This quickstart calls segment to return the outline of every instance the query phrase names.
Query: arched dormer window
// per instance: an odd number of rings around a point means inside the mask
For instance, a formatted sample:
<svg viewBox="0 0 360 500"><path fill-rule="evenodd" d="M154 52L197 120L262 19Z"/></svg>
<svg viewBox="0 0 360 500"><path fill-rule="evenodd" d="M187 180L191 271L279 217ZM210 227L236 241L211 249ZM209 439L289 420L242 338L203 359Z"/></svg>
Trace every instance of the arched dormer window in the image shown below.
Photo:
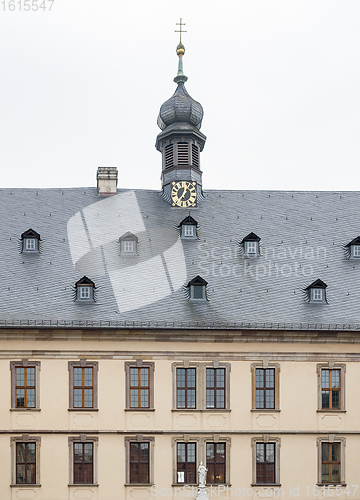
<svg viewBox="0 0 360 500"><path fill-rule="evenodd" d="M138 238L137 236L130 232L126 232L124 235L119 238L120 248L120 254L125 256L136 255L137 255Z"/></svg>
<svg viewBox="0 0 360 500"><path fill-rule="evenodd" d="M189 215L184 219L180 222L179 226L180 230L181 239L197 239L197 226L198 224L196 220L194 219Z"/></svg>
<svg viewBox="0 0 360 500"><path fill-rule="evenodd" d="M30 229L26 231L21 235L22 247L22 252L25 253L38 253L39 251L40 234L30 228Z"/></svg>
<svg viewBox="0 0 360 500"><path fill-rule="evenodd" d="M203 301L207 300L206 287L208 283L202 278L199 276L197 276L189 282L187 286L190 290L190 300L195 301Z"/></svg>
<svg viewBox="0 0 360 500"><path fill-rule="evenodd" d="M242 240L241 244L243 245L244 251L244 255L245 257L254 258L260 256L259 243L261 239L261 238L256 235L255 233L251 232Z"/></svg>
<svg viewBox="0 0 360 500"><path fill-rule="evenodd" d="M304 289L307 293L308 297L308 302L313 303L327 303L326 296L326 290L327 286L322 280L318 279L315 281L306 288Z"/></svg>
<svg viewBox="0 0 360 500"><path fill-rule="evenodd" d="M75 301L84 302L91 302L95 300L95 285L93 281L88 278L88 277L85 276L75 283L76 297Z"/></svg>
<svg viewBox="0 0 360 500"><path fill-rule="evenodd" d="M355 259L360 258L360 236L358 236L346 245L345 248L347 249L348 255L350 258L354 258Z"/></svg>

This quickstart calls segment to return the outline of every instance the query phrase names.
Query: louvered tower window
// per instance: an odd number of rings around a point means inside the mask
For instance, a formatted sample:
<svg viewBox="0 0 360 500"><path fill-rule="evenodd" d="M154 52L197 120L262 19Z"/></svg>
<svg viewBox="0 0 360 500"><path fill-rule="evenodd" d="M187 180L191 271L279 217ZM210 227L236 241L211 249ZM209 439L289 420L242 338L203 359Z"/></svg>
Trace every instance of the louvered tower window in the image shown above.
<svg viewBox="0 0 360 500"><path fill-rule="evenodd" d="M199 150L197 146L193 144L192 145L192 165L197 168L199 168Z"/></svg>
<svg viewBox="0 0 360 500"><path fill-rule="evenodd" d="M172 144L165 146L165 168L169 168L173 166L174 162L173 161L173 144Z"/></svg>
<svg viewBox="0 0 360 500"><path fill-rule="evenodd" d="M189 150L188 143L178 143L178 165L188 165L189 163Z"/></svg>

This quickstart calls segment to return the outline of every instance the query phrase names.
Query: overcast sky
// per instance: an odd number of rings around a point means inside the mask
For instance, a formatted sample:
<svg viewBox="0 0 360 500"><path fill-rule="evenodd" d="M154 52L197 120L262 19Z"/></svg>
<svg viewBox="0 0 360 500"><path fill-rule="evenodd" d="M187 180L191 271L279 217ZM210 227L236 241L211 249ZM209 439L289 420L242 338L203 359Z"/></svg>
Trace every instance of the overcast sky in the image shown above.
<svg viewBox="0 0 360 500"><path fill-rule="evenodd" d="M19 11L19 0L14 11L9 11L9 0L0 5L0 84L1 120L0 125L1 187L50 187L95 186L97 166L117 166L119 170L119 187L160 189L161 156L154 146L158 130L156 120L161 104L172 95L176 87L173 79L177 71L176 47L180 37L174 31L181 16L186 25L183 40L185 46L184 73L189 77L186 87L191 96L204 106L202 131L208 138L201 159L204 189L359 190L360 143L360 0L221 0L55 0L53 4L46 0L46 11Z"/></svg>

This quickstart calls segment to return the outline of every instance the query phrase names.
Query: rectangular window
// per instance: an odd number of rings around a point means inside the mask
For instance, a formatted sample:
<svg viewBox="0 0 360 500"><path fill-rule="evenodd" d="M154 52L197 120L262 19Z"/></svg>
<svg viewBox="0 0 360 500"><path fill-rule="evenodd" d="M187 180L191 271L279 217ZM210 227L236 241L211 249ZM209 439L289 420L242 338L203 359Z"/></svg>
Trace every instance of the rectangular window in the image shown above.
<svg viewBox="0 0 360 500"><path fill-rule="evenodd" d="M150 367L130 367L130 408L150 408Z"/></svg>
<svg viewBox="0 0 360 500"><path fill-rule="evenodd" d="M323 289L312 288L312 299L315 301L322 301L323 299Z"/></svg>
<svg viewBox="0 0 360 500"><path fill-rule="evenodd" d="M341 374L340 369L322 369L321 377L322 381L322 409L340 409L341 383Z"/></svg>
<svg viewBox="0 0 360 500"><path fill-rule="evenodd" d="M207 483L212 484L225 484L226 464L226 443L206 443L206 466L208 470L207 475Z"/></svg>
<svg viewBox="0 0 360 500"><path fill-rule="evenodd" d="M176 368L176 394L177 408L192 409L196 408L196 368Z"/></svg>
<svg viewBox="0 0 360 500"><path fill-rule="evenodd" d="M256 251L256 242L252 242L248 241L246 245L246 253L249 254L254 254L258 253Z"/></svg>
<svg viewBox="0 0 360 500"><path fill-rule="evenodd" d="M74 408L93 408L93 367L74 367L73 378L74 384L73 389L74 393L73 394Z"/></svg>
<svg viewBox="0 0 360 500"><path fill-rule="evenodd" d="M360 257L360 245L352 245L352 256L358 258Z"/></svg>
<svg viewBox="0 0 360 500"><path fill-rule="evenodd" d="M210 409L213 408L221 409L225 408L225 368L206 368L206 408Z"/></svg>
<svg viewBox="0 0 360 500"><path fill-rule="evenodd" d="M177 483L196 484L197 480L196 475L196 443L181 443L177 442Z"/></svg>
<svg viewBox="0 0 360 500"><path fill-rule="evenodd" d="M73 467L74 477L73 484L93 484L93 442L74 442L73 445Z"/></svg>
<svg viewBox="0 0 360 500"><path fill-rule="evenodd" d="M340 443L338 442L331 443L323 442L321 445L322 462L321 481L323 483L340 483L341 481L340 470L341 472L340 449Z"/></svg>
<svg viewBox="0 0 360 500"><path fill-rule="evenodd" d="M150 480L150 442L130 442L130 483L144 483L149 484Z"/></svg>
<svg viewBox="0 0 360 500"><path fill-rule="evenodd" d="M275 484L275 443L256 443L256 483L261 484Z"/></svg>
<svg viewBox="0 0 360 500"><path fill-rule="evenodd" d="M15 367L15 408L36 408L35 392L36 394L35 371L35 367Z"/></svg>
<svg viewBox="0 0 360 500"><path fill-rule="evenodd" d="M16 442L16 484L36 484L36 442Z"/></svg>
<svg viewBox="0 0 360 500"><path fill-rule="evenodd" d="M11 381L11 409L30 410L39 409L39 389L40 361L30 361L26 358L21 361L10 361Z"/></svg>
<svg viewBox="0 0 360 500"><path fill-rule="evenodd" d="M265 369L263 368L256 368L256 409L275 409L275 368L269 368Z"/></svg>
<svg viewBox="0 0 360 500"><path fill-rule="evenodd" d="M185 225L183 226L184 232L184 236L187 237L192 237L194 234L194 226L192 225Z"/></svg>
<svg viewBox="0 0 360 500"><path fill-rule="evenodd" d="M125 409L130 410L154 410L154 375L155 365L153 362L149 362L138 360L134 362L125 362L124 366L126 374Z"/></svg>
<svg viewBox="0 0 360 500"><path fill-rule="evenodd" d="M91 287L85 286L79 286L79 289L80 299L90 299L91 297Z"/></svg>
<svg viewBox="0 0 360 500"><path fill-rule="evenodd" d="M25 250L30 251L32 251L36 249L36 242L35 238L26 238L25 241Z"/></svg>
<svg viewBox="0 0 360 500"><path fill-rule="evenodd" d="M69 409L97 409L97 386L98 362L90 362L83 359L79 361L72 361L68 362L70 391L69 404Z"/></svg>
<svg viewBox="0 0 360 500"><path fill-rule="evenodd" d="M124 253L133 253L134 251L134 241L124 241L123 244L123 249Z"/></svg>

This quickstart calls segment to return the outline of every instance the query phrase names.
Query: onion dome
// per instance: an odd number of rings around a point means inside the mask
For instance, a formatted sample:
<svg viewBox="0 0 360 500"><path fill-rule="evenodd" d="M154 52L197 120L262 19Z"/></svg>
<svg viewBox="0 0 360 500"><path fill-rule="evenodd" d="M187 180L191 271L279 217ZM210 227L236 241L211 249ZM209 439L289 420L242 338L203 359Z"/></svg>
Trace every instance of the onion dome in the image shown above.
<svg viewBox="0 0 360 500"><path fill-rule="evenodd" d="M172 97L161 106L157 122L160 129L163 130L167 127L176 123L188 124L198 129L200 129L203 116L203 109L200 103L194 100L187 92L185 86L187 79L183 72L182 62L182 58L185 52L184 46L180 43L177 47L177 54L179 57L178 73L174 80L178 85L176 90Z"/></svg>

